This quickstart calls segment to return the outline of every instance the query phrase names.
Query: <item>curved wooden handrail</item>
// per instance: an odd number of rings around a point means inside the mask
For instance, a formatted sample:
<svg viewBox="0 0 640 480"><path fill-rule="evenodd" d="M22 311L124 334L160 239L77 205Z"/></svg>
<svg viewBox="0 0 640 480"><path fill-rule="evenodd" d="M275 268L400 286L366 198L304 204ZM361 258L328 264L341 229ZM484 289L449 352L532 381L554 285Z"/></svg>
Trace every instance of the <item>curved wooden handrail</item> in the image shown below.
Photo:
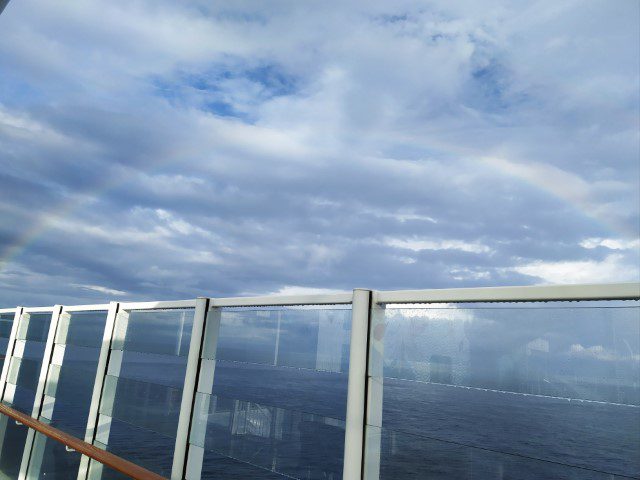
<svg viewBox="0 0 640 480"><path fill-rule="evenodd" d="M5 415L26 426L35 430L52 439L117 471L134 479L141 480L167 480L166 478L159 475L144 468L68 434L58 429L37 420L4 404L0 403L0 413Z"/></svg>

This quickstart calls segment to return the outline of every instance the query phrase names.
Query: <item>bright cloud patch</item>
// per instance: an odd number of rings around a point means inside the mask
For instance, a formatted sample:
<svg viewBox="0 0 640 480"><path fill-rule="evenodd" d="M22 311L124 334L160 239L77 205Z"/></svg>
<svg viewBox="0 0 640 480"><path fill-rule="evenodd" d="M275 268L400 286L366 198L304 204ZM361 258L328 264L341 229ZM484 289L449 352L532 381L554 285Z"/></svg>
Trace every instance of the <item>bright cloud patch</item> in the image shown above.
<svg viewBox="0 0 640 480"><path fill-rule="evenodd" d="M595 282L593 283L614 282L639 281L638 269L625 263L623 255L611 254L601 261L571 261L549 262L538 261L516 267L512 270L522 274L537 277L547 283L559 284L566 283L573 284Z"/></svg>

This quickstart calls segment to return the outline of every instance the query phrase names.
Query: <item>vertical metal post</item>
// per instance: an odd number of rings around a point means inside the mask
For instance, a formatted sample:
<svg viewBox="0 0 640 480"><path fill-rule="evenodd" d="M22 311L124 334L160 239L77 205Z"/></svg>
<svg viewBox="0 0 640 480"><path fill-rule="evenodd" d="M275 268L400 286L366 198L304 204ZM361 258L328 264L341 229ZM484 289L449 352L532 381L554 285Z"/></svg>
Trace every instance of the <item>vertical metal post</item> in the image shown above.
<svg viewBox="0 0 640 480"><path fill-rule="evenodd" d="M199 297L196 301L193 324L188 355L178 423L171 475L171 480L179 480L183 478L185 466L192 414L196 391L197 381L203 344L205 322L209 305L209 298Z"/></svg>
<svg viewBox="0 0 640 480"><path fill-rule="evenodd" d="M112 342L114 333L115 322L119 309L119 302L111 302L108 310L96 372L96 375L93 389L84 440L89 443L93 443L95 436L97 423L99 412L99 408L109 357ZM82 455L77 480L83 480L87 478L89 462L89 457Z"/></svg>
<svg viewBox="0 0 640 480"><path fill-rule="evenodd" d="M186 468L184 478L188 480L200 480L204 456L204 446L206 439L207 422L198 420L206 417L209 411L212 397L216 363L218 342L222 311L220 308L210 308L207 313L199 371L197 382L197 389L193 406L189 437L189 443L187 455Z"/></svg>
<svg viewBox="0 0 640 480"><path fill-rule="evenodd" d="M368 351L372 294L371 290L355 289L353 293L352 308L352 316L347 403L345 429L345 440L343 474L343 480L361 480L363 473L366 400L367 399Z"/></svg>
<svg viewBox="0 0 640 480"><path fill-rule="evenodd" d="M385 307L376 301L376 291L373 295L371 314L368 360L368 385L367 389L368 393L366 415L366 433L364 459L364 469L363 478L367 480L378 480L380 475L380 465L382 430L384 361L384 339L386 326Z"/></svg>

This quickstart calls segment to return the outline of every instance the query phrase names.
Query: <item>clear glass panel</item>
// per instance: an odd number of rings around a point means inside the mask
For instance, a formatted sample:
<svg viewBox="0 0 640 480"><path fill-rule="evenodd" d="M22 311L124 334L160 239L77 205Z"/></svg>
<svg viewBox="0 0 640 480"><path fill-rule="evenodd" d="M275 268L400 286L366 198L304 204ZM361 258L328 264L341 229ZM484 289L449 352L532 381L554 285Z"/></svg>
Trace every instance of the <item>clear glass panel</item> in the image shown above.
<svg viewBox="0 0 640 480"><path fill-rule="evenodd" d="M52 313L31 313L29 314L23 314L18 328L17 337L19 339L45 343L47 339Z"/></svg>
<svg viewBox="0 0 640 480"><path fill-rule="evenodd" d="M278 406L290 410L297 410L345 420L346 410L348 374L339 374L321 371L276 367L264 365L238 364L232 362L216 361L213 392L218 395L268 405Z"/></svg>
<svg viewBox="0 0 640 480"><path fill-rule="evenodd" d="M22 425L18 425L14 420L4 415L0 415L0 478L17 479L19 473L24 446L28 431L28 428Z"/></svg>
<svg viewBox="0 0 640 480"><path fill-rule="evenodd" d="M22 315L18 327L17 340L23 343L22 359L16 356L11 359L11 363L6 382L15 386L15 393L12 400L6 393L3 400L24 413L31 414L41 368L51 317L51 313L33 313Z"/></svg>
<svg viewBox="0 0 640 480"><path fill-rule="evenodd" d="M128 460L138 463L164 476L170 476L183 386L194 313L194 309L129 311L119 315L116 322L116 337L113 344L108 374L105 380L100 408L101 415L109 419L111 425L106 435L108 440L106 448ZM101 478L117 478L104 471ZM103 436L99 441L107 441Z"/></svg>
<svg viewBox="0 0 640 480"><path fill-rule="evenodd" d="M178 356L187 356L193 323L194 309L181 309L179 310L141 310L128 312L127 322L122 315L118 317L117 330L125 332L124 342L122 346L114 344L114 349Z"/></svg>
<svg viewBox="0 0 640 480"><path fill-rule="evenodd" d="M94 348L98 349L101 347L106 320L106 311L88 311L86 312L79 312L65 313L61 315L58 324L55 341L56 344L71 345Z"/></svg>
<svg viewBox="0 0 640 480"><path fill-rule="evenodd" d="M52 402L52 408L43 408L40 419L80 439L84 439L91 400L107 313L102 311L63 313L60 318L56 332L56 349L63 349L62 365L50 365L45 388L45 402ZM66 450L65 446L42 435L37 433L32 449L29 467L29 478L75 478L78 471L81 455Z"/></svg>
<svg viewBox="0 0 640 480"><path fill-rule="evenodd" d="M196 408L192 425L192 444L203 448L202 478L273 478L283 475L293 478L316 479L337 479L342 477L342 462L344 446L344 422L346 407L351 310L344 308L283 308L279 309L224 309L210 312L208 331L205 339ZM217 341L212 329L218 315L220 320Z"/></svg>
<svg viewBox="0 0 640 480"><path fill-rule="evenodd" d="M508 479L531 480L547 479L562 480L610 480L621 478L610 474L539 459L507 454L489 449L472 447L459 443L440 440L419 435L413 435L388 429L368 426L366 446L380 445L382 454L379 469L381 479L410 479L414 478L436 480L467 479Z"/></svg>
<svg viewBox="0 0 640 480"><path fill-rule="evenodd" d="M167 436L112 418L111 421L108 446L96 441L95 445L168 478L171 474L172 462L172 456L175 446L175 435ZM102 470L102 476L96 478L111 479L118 479L123 478L120 474L114 471Z"/></svg>
<svg viewBox="0 0 640 480"><path fill-rule="evenodd" d="M40 433L36 432L30 460L29 478L54 479L59 480L76 479L82 455L77 452L67 450L65 445L50 439ZM39 471L37 475L36 474L39 465Z"/></svg>
<svg viewBox="0 0 640 480"><path fill-rule="evenodd" d="M184 381L186 358L183 356L176 356L144 353L133 351L124 351L122 355L122 365L120 373L120 377L150 383L155 383L176 388L182 388Z"/></svg>
<svg viewBox="0 0 640 480"><path fill-rule="evenodd" d="M197 393L192 430L191 443L205 449L205 457L202 478L248 478L270 478L273 472L281 473L294 478L341 478L344 437L344 421L312 414L217 396L213 396ZM258 468L237 467L245 463ZM228 460L219 461L220 457Z"/></svg>
<svg viewBox="0 0 640 480"><path fill-rule="evenodd" d="M0 371L3 367L4 363L8 346L10 334L12 327L14 319L14 313L4 313L0 315Z"/></svg>
<svg viewBox="0 0 640 480"><path fill-rule="evenodd" d="M0 313L0 338L9 338L11 331L14 319L14 313Z"/></svg>
<svg viewBox="0 0 640 480"><path fill-rule="evenodd" d="M105 380L105 390L115 388L115 397L112 404L106 401L101 404L100 413L116 418L127 423L169 436L175 436L177 426L182 395L182 389L171 388L163 385L122 378L113 377L108 375Z"/></svg>
<svg viewBox="0 0 640 480"><path fill-rule="evenodd" d="M223 360L279 366L287 366L347 373L350 331L350 309L290 309L288 310L223 310L217 346L217 358ZM205 344L203 358L213 358L213 345Z"/></svg>
<svg viewBox="0 0 640 480"><path fill-rule="evenodd" d="M379 346L373 345L371 360L373 372L382 357L384 394L381 409L383 433L376 433L382 442L382 478L556 478L591 478L589 471L600 472L594 478L603 478L603 474L640 477L640 302L591 302L584 306L580 303L488 305L448 305L441 308L406 308L386 310L384 335Z"/></svg>

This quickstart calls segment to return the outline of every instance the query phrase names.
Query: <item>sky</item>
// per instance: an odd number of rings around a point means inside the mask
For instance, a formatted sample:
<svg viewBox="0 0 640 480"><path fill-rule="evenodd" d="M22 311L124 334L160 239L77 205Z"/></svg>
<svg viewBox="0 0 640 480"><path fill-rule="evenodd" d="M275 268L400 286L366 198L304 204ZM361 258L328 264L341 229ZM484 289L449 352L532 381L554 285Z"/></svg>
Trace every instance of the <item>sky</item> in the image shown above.
<svg viewBox="0 0 640 480"><path fill-rule="evenodd" d="M266 294L341 291L355 288L390 289L639 281L640 275L640 3L635 0L597 1L308 1L233 2L136 0L58 2L10 1L0 18L0 306L64 304Z"/></svg>

